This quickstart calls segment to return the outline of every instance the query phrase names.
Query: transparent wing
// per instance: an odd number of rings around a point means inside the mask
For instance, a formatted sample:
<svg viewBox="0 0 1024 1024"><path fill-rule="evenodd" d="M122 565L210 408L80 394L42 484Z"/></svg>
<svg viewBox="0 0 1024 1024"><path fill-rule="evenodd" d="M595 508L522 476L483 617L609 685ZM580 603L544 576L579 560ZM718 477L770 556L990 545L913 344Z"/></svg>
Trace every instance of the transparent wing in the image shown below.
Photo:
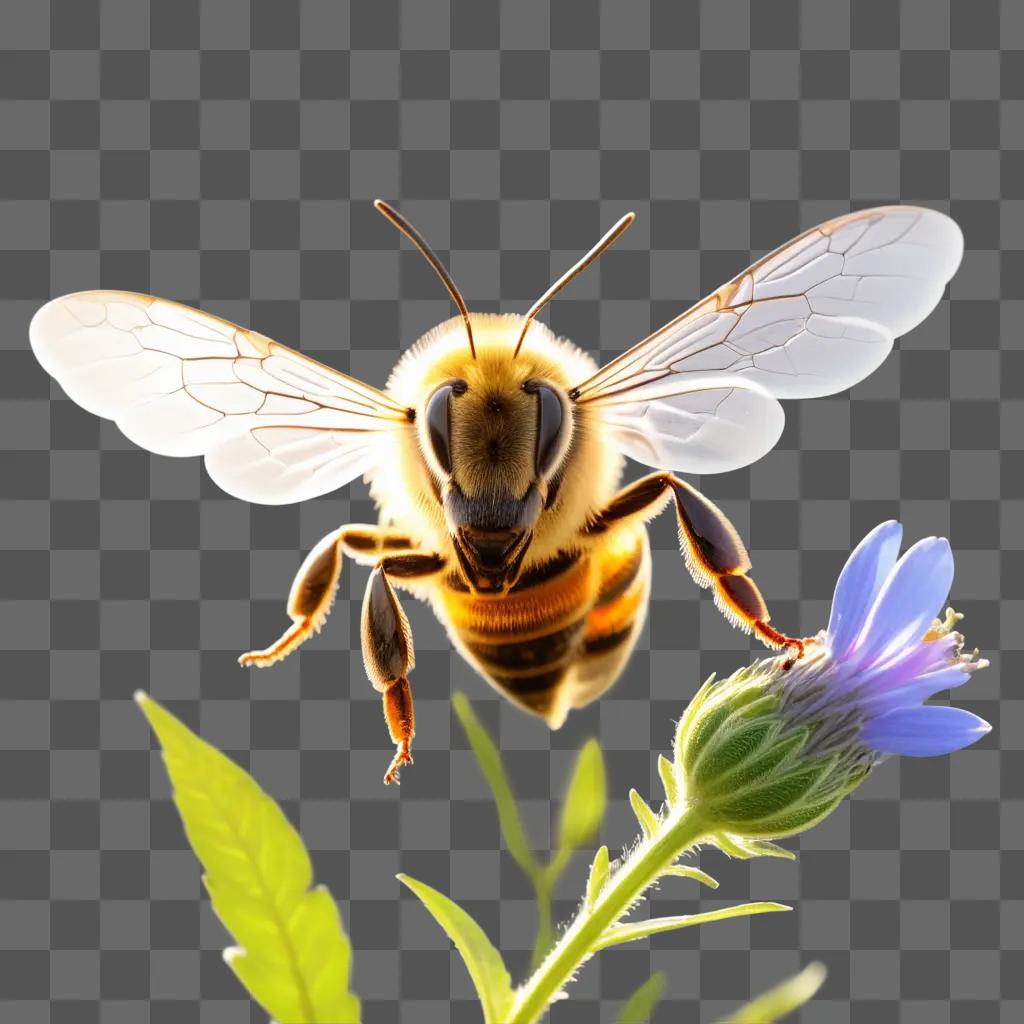
<svg viewBox="0 0 1024 1024"><path fill-rule="evenodd" d="M711 377L676 385L660 397L649 397L642 401L609 401L601 407L602 418L615 444L624 454L645 465L703 474L736 469L756 461L773 448L782 432L785 417L780 402L756 385L726 380L717 383Z"/></svg>
<svg viewBox="0 0 1024 1024"><path fill-rule="evenodd" d="M228 492L255 503L285 504L328 492L359 476L373 465L387 432L409 427L405 411L377 390L267 338L202 311L170 301L130 292L92 291L55 298L38 311L30 324L30 341L36 357L75 402L96 415L115 421L130 440L158 454L177 456L204 455L211 477Z"/></svg>
<svg viewBox="0 0 1024 1024"><path fill-rule="evenodd" d="M661 415L657 410L640 411L652 402L673 410L666 416L706 415L707 384L746 386L774 398L815 398L847 389L874 371L890 352L895 338L919 324L938 303L963 254L963 237L956 223L942 213L910 206L892 206L850 213L810 230L753 265L722 288L615 359L573 390L579 403L592 403L611 424L644 416L649 422ZM696 471L694 459L712 473L748 463L771 447L747 441L739 451L741 430L729 429L716 432L717 455L711 448L692 458L687 438L666 438L659 451L671 462L644 462L662 467ZM740 404L735 398L720 405L722 412L739 412ZM765 403L745 397L744 407L760 410ZM752 431L762 422L757 411L750 422ZM706 442L712 431L697 435Z"/></svg>

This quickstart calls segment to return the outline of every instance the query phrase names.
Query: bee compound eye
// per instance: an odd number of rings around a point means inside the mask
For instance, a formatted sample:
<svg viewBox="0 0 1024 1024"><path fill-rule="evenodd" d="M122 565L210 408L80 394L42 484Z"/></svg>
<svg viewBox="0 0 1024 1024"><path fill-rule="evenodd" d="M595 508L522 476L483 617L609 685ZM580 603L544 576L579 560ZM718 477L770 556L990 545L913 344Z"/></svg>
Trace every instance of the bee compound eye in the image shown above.
<svg viewBox="0 0 1024 1024"><path fill-rule="evenodd" d="M450 402L453 395L462 394L465 390L465 384L460 381L445 384L438 388L428 400L425 413L425 423L430 445L434 456L442 470L447 474L452 473L452 465L450 445Z"/></svg>
<svg viewBox="0 0 1024 1024"><path fill-rule="evenodd" d="M535 459L537 476L546 476L554 469L563 453L567 422L563 401L555 389L541 382L528 381L524 388L536 395L538 403L537 437Z"/></svg>

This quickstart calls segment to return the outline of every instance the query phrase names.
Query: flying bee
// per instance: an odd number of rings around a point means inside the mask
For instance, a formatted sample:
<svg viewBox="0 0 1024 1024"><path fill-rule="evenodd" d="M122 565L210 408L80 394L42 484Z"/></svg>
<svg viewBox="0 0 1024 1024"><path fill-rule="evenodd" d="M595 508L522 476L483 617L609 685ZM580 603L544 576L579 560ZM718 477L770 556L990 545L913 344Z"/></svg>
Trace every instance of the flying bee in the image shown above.
<svg viewBox="0 0 1024 1024"><path fill-rule="evenodd" d="M344 525L322 539L303 562L287 600L291 625L271 647L241 655L240 664L266 667L287 656L323 626L338 586L344 556L371 567L361 617L362 654L396 749L384 781L395 782L401 765L411 761L413 639L397 590L428 601L458 650L493 687L553 728L608 689L622 672L644 621L652 574L646 522L673 504L685 566L730 621L772 647L803 654L804 641L774 628L743 542L721 510L675 473L713 474L749 465L773 448L784 426L781 400L825 396L849 388L882 363L895 341L932 312L961 259L964 240L956 223L938 212L903 205L846 214L802 234L601 368L584 351L539 323L537 313L631 224L628 213L523 315L471 314L446 269L413 227L381 200L375 206L419 248L446 287L460 314L430 331L399 359L384 390L362 383L260 334L165 299L118 291L82 292L53 300L37 312L30 326L31 346L42 365L83 408L116 422L128 438L150 451L171 456L204 456L209 475L228 493L255 503L290 504L330 492L363 475L380 512L377 525ZM620 490L626 457L656 470Z"/></svg>

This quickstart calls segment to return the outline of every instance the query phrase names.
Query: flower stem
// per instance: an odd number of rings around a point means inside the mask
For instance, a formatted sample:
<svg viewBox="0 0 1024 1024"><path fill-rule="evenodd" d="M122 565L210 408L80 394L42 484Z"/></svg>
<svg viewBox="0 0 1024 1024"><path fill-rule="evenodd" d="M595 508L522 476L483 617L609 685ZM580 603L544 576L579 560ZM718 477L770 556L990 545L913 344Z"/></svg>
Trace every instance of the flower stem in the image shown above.
<svg viewBox="0 0 1024 1024"><path fill-rule="evenodd" d="M553 943L553 927L550 889L543 887L538 887L536 891L537 921L537 933L531 959L531 970L536 970Z"/></svg>
<svg viewBox="0 0 1024 1024"><path fill-rule="evenodd" d="M597 947L605 930L624 916L643 893L685 851L708 835L708 825L696 809L683 806L661 822L658 831L644 841L611 877L592 908L583 908L539 967L518 989L508 1024L534 1024L541 1019L550 1003Z"/></svg>

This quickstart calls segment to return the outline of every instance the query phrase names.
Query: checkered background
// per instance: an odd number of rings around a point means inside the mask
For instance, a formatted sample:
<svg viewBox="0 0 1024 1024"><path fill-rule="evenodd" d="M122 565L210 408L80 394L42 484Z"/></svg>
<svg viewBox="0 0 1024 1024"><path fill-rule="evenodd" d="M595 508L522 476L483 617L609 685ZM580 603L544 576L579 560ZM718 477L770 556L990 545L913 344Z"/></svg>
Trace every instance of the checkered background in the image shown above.
<svg viewBox="0 0 1024 1024"><path fill-rule="evenodd" d="M469 982L445 936L393 878L402 869L448 892L479 918L520 973L532 938L532 901L500 841L491 802L449 709L449 692L464 688L499 737L535 840L545 848L574 750L592 733L605 745L613 799L603 836L614 849L635 834L623 797L631 785L654 792L653 761L699 679L746 662L749 646L691 585L677 555L670 517L652 525L657 564L649 627L618 687L555 734L498 700L450 651L443 631L422 606L408 605L418 647L416 760L400 791L379 784L390 751L378 703L361 670L356 624L366 571L348 567L329 627L297 657L263 674L238 669L235 654L278 635L286 593L303 553L334 525L374 517L363 486L295 508L251 508L217 491L196 460L153 459L68 401L32 360L25 331L32 312L50 296L98 286L149 291L216 310L380 386L399 352L452 309L427 266L369 206L375 195L396 201L445 257L474 309L521 310L627 208L638 212L635 228L546 312L555 328L607 359L803 228L852 207L906 200L950 211L965 229L968 251L946 302L853 394L790 405L779 448L750 469L700 481L749 540L758 579L782 628L811 631L823 624L833 580L850 546L882 518L901 517L908 538L948 534L959 557L953 600L992 664L957 699L997 724L985 742L952 758L887 764L829 821L799 841L799 862L732 863L710 852L700 862L723 882L714 901L679 880L655 895L656 911L672 914L752 897L792 900L794 913L717 925L610 952L586 967L554 1022L612 1021L618 1003L657 967L672 979L656 1021L709 1020L815 957L829 964L829 980L804 1021L1005 1024L1024 1015L1024 705L1015 692L1024 664L1024 8L1011 0L784 0L639 3L452 0L4 0L0 5L0 538L0 687L0 1018L13 1024L233 1024L262 1021L219 958L226 938L210 912L132 692L144 686L249 768L298 823L354 937L356 983L369 1022L478 1021ZM581 857L562 888L558 916L570 915L586 869Z"/></svg>

